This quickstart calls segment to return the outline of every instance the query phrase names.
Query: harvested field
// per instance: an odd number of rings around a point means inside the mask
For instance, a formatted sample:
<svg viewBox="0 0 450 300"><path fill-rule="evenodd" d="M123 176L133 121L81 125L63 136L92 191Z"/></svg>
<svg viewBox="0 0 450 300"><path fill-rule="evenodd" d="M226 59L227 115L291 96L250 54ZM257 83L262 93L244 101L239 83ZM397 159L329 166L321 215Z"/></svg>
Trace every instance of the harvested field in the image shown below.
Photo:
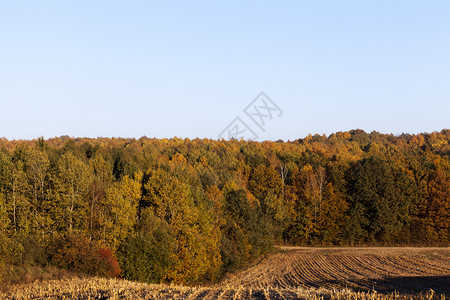
<svg viewBox="0 0 450 300"><path fill-rule="evenodd" d="M288 247L270 257L253 267L233 275L221 283L211 287L187 287L163 285L152 285L126 281L96 278L38 282L24 286L16 286L7 293L0 296L7 299L109 299L278 299L343 299L390 299L397 298L414 299L450 297L450 250L446 248L314 248Z"/></svg>

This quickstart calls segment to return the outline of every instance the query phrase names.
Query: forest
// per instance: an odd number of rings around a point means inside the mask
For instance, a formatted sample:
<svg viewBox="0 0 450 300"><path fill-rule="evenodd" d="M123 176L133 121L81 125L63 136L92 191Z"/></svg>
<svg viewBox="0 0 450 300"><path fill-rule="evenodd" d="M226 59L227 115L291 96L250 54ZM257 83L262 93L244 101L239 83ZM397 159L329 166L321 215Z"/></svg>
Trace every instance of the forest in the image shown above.
<svg viewBox="0 0 450 300"><path fill-rule="evenodd" d="M228 272L245 267L274 249L274 245L357 246L449 245L450 181L450 129L431 133L398 135L353 130L329 135L312 135L293 141L268 141L260 142L239 140L128 138L74 138L63 136L49 139L13 140L0 139L0 279L5 268L22 265L51 266L71 271L108 277L118 277L150 283L168 282L193 285L205 282L216 282Z"/></svg>

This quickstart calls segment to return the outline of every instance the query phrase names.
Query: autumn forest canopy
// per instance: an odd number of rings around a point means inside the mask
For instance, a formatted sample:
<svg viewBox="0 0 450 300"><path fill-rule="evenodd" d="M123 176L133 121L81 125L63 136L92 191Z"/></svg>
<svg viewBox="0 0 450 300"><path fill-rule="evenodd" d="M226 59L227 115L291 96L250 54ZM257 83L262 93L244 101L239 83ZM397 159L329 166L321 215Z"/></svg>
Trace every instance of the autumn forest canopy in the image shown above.
<svg viewBox="0 0 450 300"><path fill-rule="evenodd" d="M450 179L450 131L398 136L354 130L325 136L316 135L289 142L259 142L238 140L178 139L69 138L65 136L46 140L16 141L0 140L0 270L16 265L52 266L77 272L106 276L115 276L147 282L170 282L192 284L220 279L226 272L244 267L279 244L332 246L346 245L449 245Z"/></svg>

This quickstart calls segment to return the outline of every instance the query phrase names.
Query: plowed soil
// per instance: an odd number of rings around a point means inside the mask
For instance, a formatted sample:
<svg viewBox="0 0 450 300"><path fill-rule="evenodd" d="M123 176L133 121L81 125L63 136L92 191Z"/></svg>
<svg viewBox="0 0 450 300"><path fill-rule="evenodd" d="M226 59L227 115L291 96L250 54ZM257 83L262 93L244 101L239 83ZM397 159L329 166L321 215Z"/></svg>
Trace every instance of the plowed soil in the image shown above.
<svg viewBox="0 0 450 300"><path fill-rule="evenodd" d="M375 290L384 293L397 291L406 293L431 289L444 294L450 294L450 249L446 248L318 248L296 247L281 247L282 251L270 257L259 264L238 274L225 284L232 286L259 288L269 287L286 288L301 286L307 288L311 287L320 288L343 288L347 287L359 291Z"/></svg>

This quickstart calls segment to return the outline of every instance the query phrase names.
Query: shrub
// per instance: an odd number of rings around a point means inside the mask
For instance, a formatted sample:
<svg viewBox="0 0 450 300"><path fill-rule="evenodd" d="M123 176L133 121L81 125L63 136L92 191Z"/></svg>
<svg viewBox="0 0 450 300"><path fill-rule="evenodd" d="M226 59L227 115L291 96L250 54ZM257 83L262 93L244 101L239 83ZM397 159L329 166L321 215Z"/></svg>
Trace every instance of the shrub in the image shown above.
<svg viewBox="0 0 450 300"><path fill-rule="evenodd" d="M48 251L50 255L52 263L58 267L77 272L108 277L116 277L120 275L120 268L117 260L110 249L106 248L100 248L98 244L81 234L66 235L68 236L57 237L50 246Z"/></svg>
<svg viewBox="0 0 450 300"><path fill-rule="evenodd" d="M99 251L100 256L101 260L105 262L107 267L104 271L108 276L115 277L119 277L121 272L119 264L111 249L107 248L101 248Z"/></svg>
<svg viewBox="0 0 450 300"><path fill-rule="evenodd" d="M4 232L0 229L0 282L1 280L3 275L4 267L5 264L7 259L8 251L9 240Z"/></svg>
<svg viewBox="0 0 450 300"><path fill-rule="evenodd" d="M13 252L11 255L11 262L16 265L41 266L46 266L49 264L48 257L46 250L48 240L36 235L28 235L23 233L19 233L14 235L11 241Z"/></svg>

